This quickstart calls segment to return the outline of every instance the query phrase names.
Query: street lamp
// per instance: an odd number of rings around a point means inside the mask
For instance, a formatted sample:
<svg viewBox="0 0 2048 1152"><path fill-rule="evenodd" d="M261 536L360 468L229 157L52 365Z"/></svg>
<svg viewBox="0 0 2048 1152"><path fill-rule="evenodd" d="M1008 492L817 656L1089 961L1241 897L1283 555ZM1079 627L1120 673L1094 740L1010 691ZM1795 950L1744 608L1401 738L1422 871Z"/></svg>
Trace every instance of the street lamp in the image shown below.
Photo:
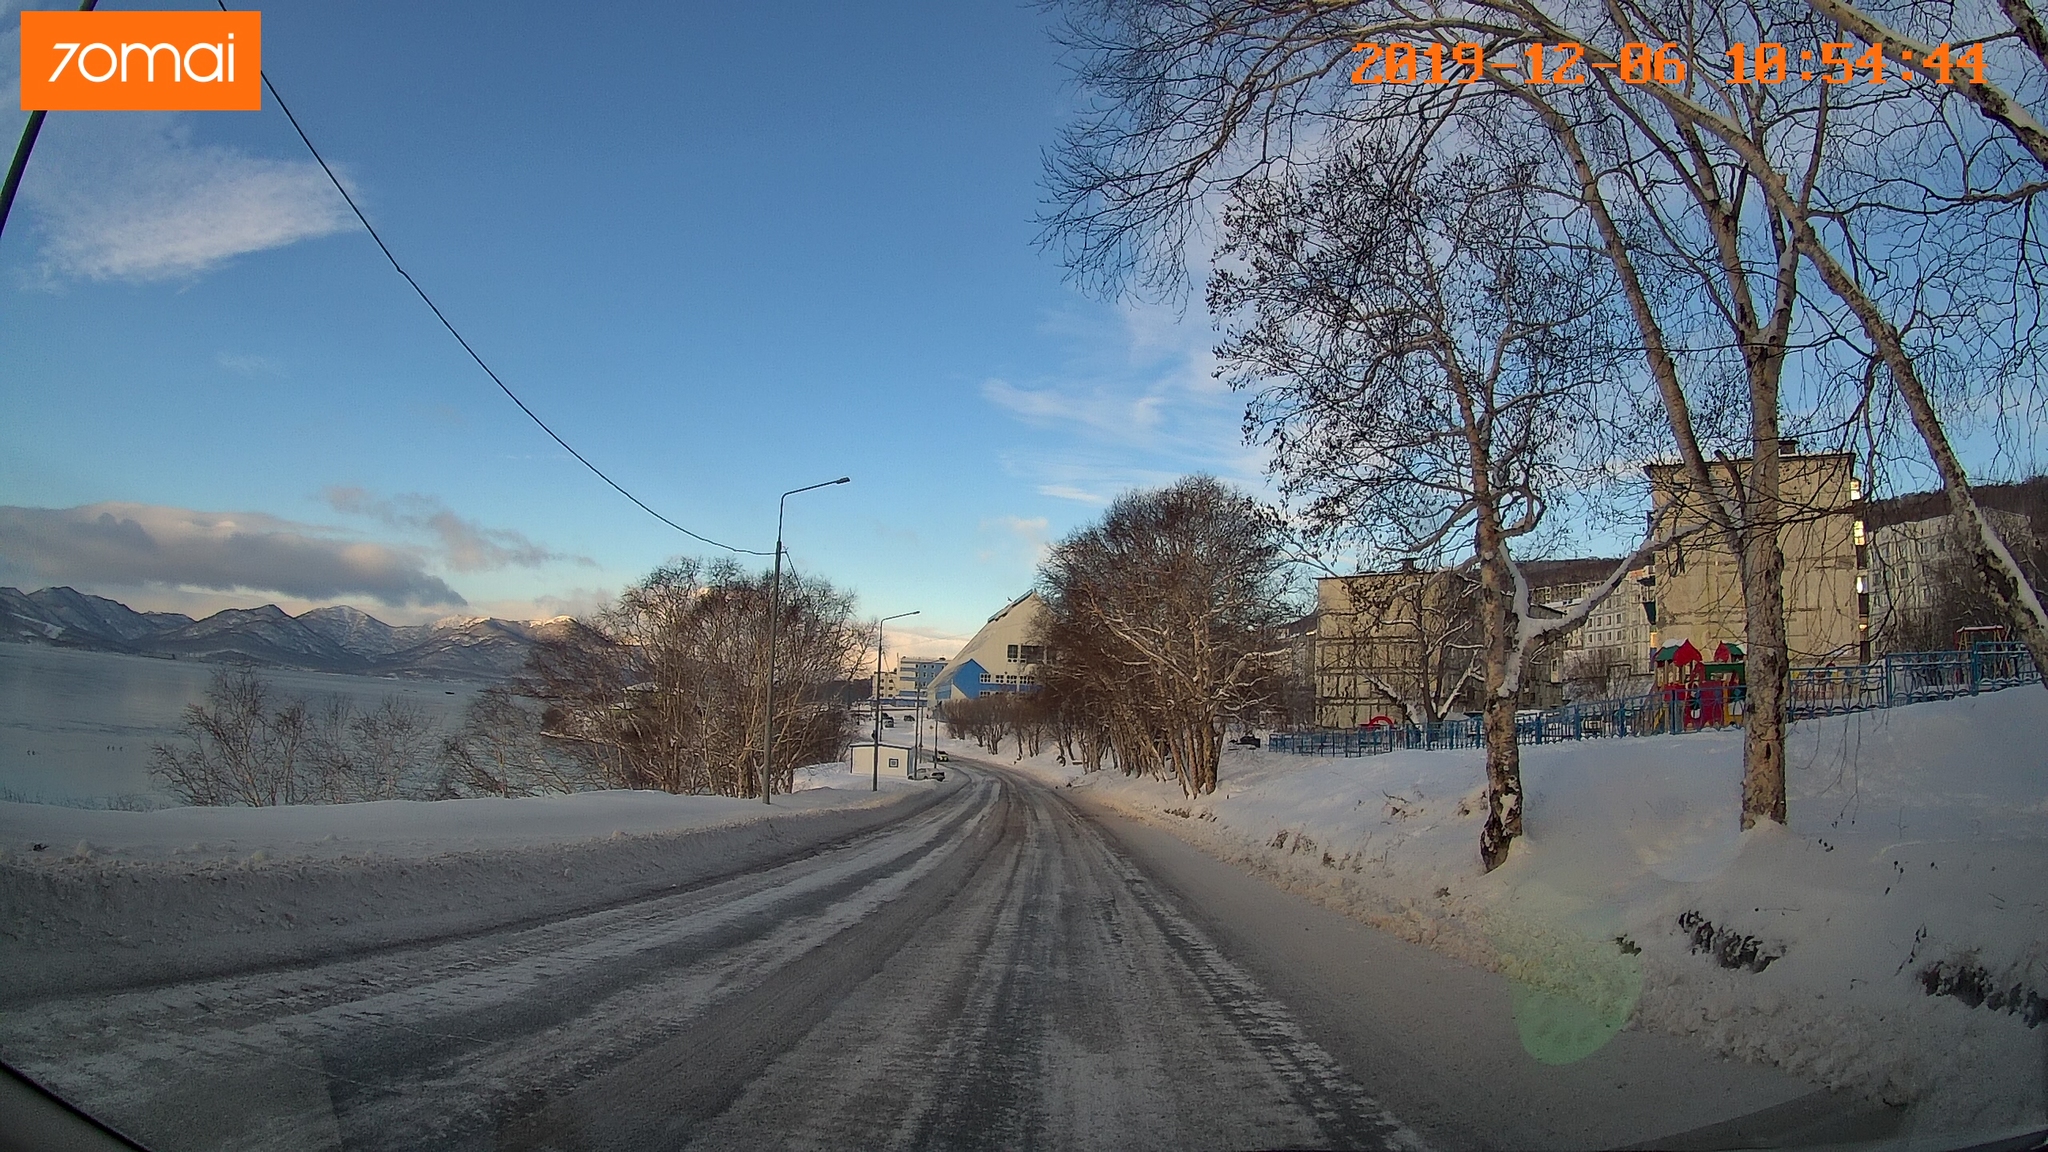
<svg viewBox="0 0 2048 1152"><path fill-rule="evenodd" d="M883 625L892 620L920 614L921 609L882 618L877 623L877 660L875 678L873 734L873 754L871 759L872 779L871 791L879 791L879 760L881 713L881 693L883 650Z"/></svg>
<svg viewBox="0 0 2048 1152"><path fill-rule="evenodd" d="M762 797L764 804L771 804L772 776L771 770L774 699L774 679L776 627L779 614L779 592L784 514L788 496L829 486L850 483L850 476L783 492L778 502L778 521L775 545L768 628L766 689L764 704L764 731L761 770Z"/></svg>

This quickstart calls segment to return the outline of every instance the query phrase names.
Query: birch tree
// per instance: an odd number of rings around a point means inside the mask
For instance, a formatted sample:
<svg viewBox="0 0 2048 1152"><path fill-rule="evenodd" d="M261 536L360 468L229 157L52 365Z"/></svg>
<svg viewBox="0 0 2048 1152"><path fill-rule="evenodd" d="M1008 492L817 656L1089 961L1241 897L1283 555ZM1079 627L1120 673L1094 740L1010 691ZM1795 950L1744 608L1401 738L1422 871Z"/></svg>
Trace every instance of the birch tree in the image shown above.
<svg viewBox="0 0 2048 1152"><path fill-rule="evenodd" d="M1718 73L1733 46L1824 39L1850 8L1780 3L1556 5L1520 0L1425 3L1118 0L1070 5L1070 39L1095 102L1066 135L1052 162L1052 233L1078 271L1114 285L1172 289L1216 197L1277 167L1320 162L1345 143L1376 131L1420 148L1447 137L1468 148L1506 140L1516 156L1554 159L1576 171L1558 190L1581 203L1588 247L1608 253L1638 326L1644 364L1693 487L1740 561L1752 658L1742 811L1744 823L1784 819L1781 525L1805 511L1782 506L1775 445L1788 430L1782 382L1797 350L1798 423L1885 444L1901 424L1919 440L1969 534L1986 583L2038 660L2048 657L2048 616L2017 562L1973 500L1938 401L1954 410L2038 380L2038 161L2023 92L2041 58L2026 30L2040 23L2026 5L2002 5L2006 23L1988 27L2014 66L2005 73L1922 87L1806 83L1726 84ZM1471 83L1350 84L1367 71L1354 49L1393 42L1474 46L1487 61L1566 44L1580 56L1580 72L1534 84L1528 70L1480 69ZM1720 437L1717 378L1737 381L1749 466L1722 480L1706 463ZM1629 43L1664 49L1672 73L1624 78ZM1537 142L1512 132L1526 115L1551 137ZM2007 134L1970 130L1950 105Z"/></svg>
<svg viewBox="0 0 2048 1152"><path fill-rule="evenodd" d="M1224 241L1209 293L1210 308L1228 327L1218 355L1231 385L1253 393L1246 429L1271 449L1272 468L1314 535L1430 569L1473 569L1489 802L1480 848L1486 868L1498 867L1523 826L1515 713L1523 674L1538 640L1556 627L1535 615L1515 548L1540 528L1551 505L1596 480L1619 443L1602 408L1626 350L1609 268L1597 256L1554 241L1530 166L1422 151L1374 134L1345 149L1323 169L1243 182L1224 213ZM1579 607L1570 620L1582 620L1598 600Z"/></svg>

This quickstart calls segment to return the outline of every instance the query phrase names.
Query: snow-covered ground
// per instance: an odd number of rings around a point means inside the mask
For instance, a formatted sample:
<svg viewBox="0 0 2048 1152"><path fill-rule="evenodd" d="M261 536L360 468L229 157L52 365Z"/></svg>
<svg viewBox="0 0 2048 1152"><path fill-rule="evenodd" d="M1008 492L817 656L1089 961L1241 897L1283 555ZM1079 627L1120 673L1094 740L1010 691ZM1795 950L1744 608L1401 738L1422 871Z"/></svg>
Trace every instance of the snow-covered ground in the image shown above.
<svg viewBox="0 0 2048 1152"><path fill-rule="evenodd" d="M0 1000L86 986L117 987L141 973L163 978L314 959L333 953L476 932L509 923L596 908L736 871L878 826L937 796L933 784L884 779L879 793L839 763L799 771L799 791L773 802L617 790L547 797L253 808L177 808L134 813L0 802Z"/></svg>
<svg viewBox="0 0 2048 1152"><path fill-rule="evenodd" d="M102 861L261 864L354 858L415 859L451 853L567 846L614 837L673 833L822 808L864 805L920 786L901 779L881 781L882 793L871 793L866 776L856 782L844 762L798 769L796 795L777 797L773 805L713 796L676 796L660 792L619 790L505 800L398 801L272 807L183 807L144 811L114 811L0 802L0 862L61 867L88 859Z"/></svg>
<svg viewBox="0 0 2048 1152"><path fill-rule="evenodd" d="M1478 752L1408 752L1347 760L1234 749L1225 757L1217 796L1188 801L1173 784L1104 772L1081 776L1046 753L1022 765L1181 835L1371 924L1511 976L1522 1043L1536 1058L1565 1063L1589 1053L1625 1024L1692 1035L1728 1055L1769 1062L1814 1080L1912 1106L1918 1130L1986 1132L2042 1123L2048 1104L2048 773L2048 693L2030 688L1794 725L1789 757L1790 826L1739 830L1740 732L1526 747L1527 833L1502 869L1483 875L1476 862L1484 780Z"/></svg>

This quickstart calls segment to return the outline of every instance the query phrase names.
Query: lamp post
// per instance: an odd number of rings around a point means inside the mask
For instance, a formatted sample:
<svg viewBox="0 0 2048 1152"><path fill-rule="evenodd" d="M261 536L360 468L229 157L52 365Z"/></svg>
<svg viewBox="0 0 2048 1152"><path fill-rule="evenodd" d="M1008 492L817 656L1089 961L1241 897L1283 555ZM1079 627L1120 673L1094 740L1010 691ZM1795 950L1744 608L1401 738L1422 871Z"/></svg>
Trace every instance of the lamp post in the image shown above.
<svg viewBox="0 0 2048 1152"><path fill-rule="evenodd" d="M911 768L914 773L923 745L923 706L926 687L919 686L914 689L914 739L910 759Z"/></svg>
<svg viewBox="0 0 2048 1152"><path fill-rule="evenodd" d="M761 764L761 788L764 805L772 803L772 759L775 651L776 630L779 614L779 593L784 513L788 496L829 486L850 483L850 476L783 492L778 502L778 517L768 624L763 749Z"/></svg>
<svg viewBox="0 0 2048 1152"><path fill-rule="evenodd" d="M892 620L920 614L921 609L882 618L877 623L877 659L874 697L873 750L871 761L872 778L871 791L879 791L879 760L881 713L881 687L883 670L883 625Z"/></svg>

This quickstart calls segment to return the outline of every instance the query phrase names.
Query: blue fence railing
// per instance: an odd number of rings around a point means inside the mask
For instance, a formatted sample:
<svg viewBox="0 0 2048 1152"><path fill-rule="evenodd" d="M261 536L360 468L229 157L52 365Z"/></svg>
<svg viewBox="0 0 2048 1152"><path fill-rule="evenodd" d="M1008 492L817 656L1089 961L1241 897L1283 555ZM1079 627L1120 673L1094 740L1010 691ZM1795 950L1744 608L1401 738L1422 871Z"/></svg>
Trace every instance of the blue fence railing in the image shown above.
<svg viewBox="0 0 2048 1152"><path fill-rule="evenodd" d="M1790 669L1788 711L1793 719L1849 713L1974 694L2040 681L2041 675L2024 645L2012 642L1982 642L1960 651L1892 654L1870 664ZM1742 685L1667 686L1633 697L1570 704L1551 709L1522 711L1516 718L1518 743L1533 745L1572 740L1700 731L1740 724L1745 702ZM1390 725L1353 729L1323 729L1272 733L1267 747L1296 754L1353 757L1410 749L1458 749L1483 747L1481 719L1473 717L1422 725Z"/></svg>

